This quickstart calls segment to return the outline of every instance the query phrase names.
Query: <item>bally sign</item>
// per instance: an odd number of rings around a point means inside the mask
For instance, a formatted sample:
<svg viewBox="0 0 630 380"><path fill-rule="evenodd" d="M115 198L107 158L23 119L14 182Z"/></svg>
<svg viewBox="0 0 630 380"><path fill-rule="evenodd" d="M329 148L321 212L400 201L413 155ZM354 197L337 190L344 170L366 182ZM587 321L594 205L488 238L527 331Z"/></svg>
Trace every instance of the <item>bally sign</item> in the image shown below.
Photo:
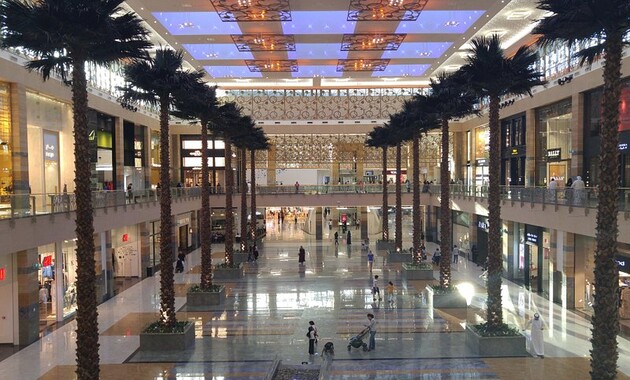
<svg viewBox="0 0 630 380"><path fill-rule="evenodd" d="M555 148L553 149L548 149L547 152L547 161L560 161L561 159L561 148Z"/></svg>

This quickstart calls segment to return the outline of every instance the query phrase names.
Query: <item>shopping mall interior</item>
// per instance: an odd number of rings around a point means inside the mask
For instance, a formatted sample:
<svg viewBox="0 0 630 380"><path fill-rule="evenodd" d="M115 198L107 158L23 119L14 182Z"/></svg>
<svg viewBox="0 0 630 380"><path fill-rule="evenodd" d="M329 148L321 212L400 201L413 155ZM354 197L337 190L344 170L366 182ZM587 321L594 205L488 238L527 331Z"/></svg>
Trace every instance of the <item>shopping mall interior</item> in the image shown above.
<svg viewBox="0 0 630 380"><path fill-rule="evenodd" d="M151 105L121 101L122 67L87 64L95 253L102 379L267 379L280 365L303 369L306 380L314 368L324 368L321 353L327 341L335 345L335 357L320 374L330 379L587 379L595 286L594 275L603 93L602 60L581 67L574 54L588 45L555 43L540 47L531 32L543 13L532 0L422 1L324 0L313 2L294 0L128 0L123 5L144 19L154 45L183 50L186 70L202 70L222 102L233 101L265 131L271 145L245 164L245 178L256 177L256 186L247 183L245 197L257 193L256 218L261 235L258 260L244 260L242 278L216 281L225 286L225 301L202 311L186 304L186 289L200 281L201 137L198 125L173 117L169 122L174 254L186 254L184 272L175 274L175 301L178 319L194 322L195 346L186 350L157 352L140 350L140 331L158 317L160 302L160 207L157 189L161 164L158 110ZM76 256L72 95L69 85L53 74L48 81L22 67L31 58L25 50L0 48L0 305L0 374L11 379L75 379ZM366 146L367 133L387 122L414 94L427 94L430 80L441 72L454 72L466 62L472 38L499 34L507 56L526 44L539 54L535 66L547 83L532 89L532 95L501 98L501 228L503 267L503 305L505 322L522 330L536 312L544 321L544 356L488 357L472 351L466 341L466 325L485 321L486 295L484 270L488 248L489 121L486 103L479 104L479 114L451 121L448 147L451 199L451 239L460 258L452 264L454 281L467 306L453 309L434 307L426 287L439 279L439 266L433 266L433 280L412 280L378 243L386 216L393 235L396 184L402 184L402 247L412 246L414 160L410 143L403 144L400 171L392 148L383 169L382 149ZM620 194L618 223L619 315L620 320L618 378L630 378L630 198L630 50L627 46L622 54L619 135ZM417 168L422 187L419 210L429 263L440 240L440 134L437 129L422 136ZM213 262L224 259L226 227L226 142L212 136L206 143L212 190L210 197ZM366 352L349 344L363 329L370 312L378 322L375 349ZM372 287L375 274L383 291L390 280L395 287L392 299L373 299ZM317 355L308 355L309 338L304 335L311 319L318 327ZM233 195L237 227L240 223L240 194ZM382 186L389 188L389 209L382 208ZM585 188L575 193L569 184L580 177ZM240 182L242 167L236 164L233 177ZM298 263L300 246L305 249L305 261ZM373 2L381 4L380 14L370 7ZM368 262L368 251L375 253L374 264Z"/></svg>

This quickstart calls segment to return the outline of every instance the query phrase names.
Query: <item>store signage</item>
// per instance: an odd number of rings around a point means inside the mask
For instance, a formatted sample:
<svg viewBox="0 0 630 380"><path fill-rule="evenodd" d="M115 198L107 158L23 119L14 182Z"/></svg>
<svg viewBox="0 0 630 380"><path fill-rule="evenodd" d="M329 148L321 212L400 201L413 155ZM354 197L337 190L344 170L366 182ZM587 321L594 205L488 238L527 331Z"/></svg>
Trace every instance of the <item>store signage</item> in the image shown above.
<svg viewBox="0 0 630 380"><path fill-rule="evenodd" d="M44 160L49 161L58 161L58 138L56 134L50 133L45 132L43 136L44 149L43 153L44 157Z"/></svg>
<svg viewBox="0 0 630 380"><path fill-rule="evenodd" d="M478 226L478 228L483 230L487 232L489 229L489 225L487 221L485 220L478 220L477 228Z"/></svg>
<svg viewBox="0 0 630 380"><path fill-rule="evenodd" d="M550 161L561 161L561 148L555 148L553 149L548 149L547 152L547 160Z"/></svg>
<svg viewBox="0 0 630 380"><path fill-rule="evenodd" d="M3 266L1 269L0 267L0 281L4 281L6 277L6 270Z"/></svg>
<svg viewBox="0 0 630 380"><path fill-rule="evenodd" d="M478 166L487 166L488 164L488 160L484 158L485 159L478 159L475 161L475 165Z"/></svg>
<svg viewBox="0 0 630 380"><path fill-rule="evenodd" d="M192 151L188 153L189 156L194 157L200 157L202 156L202 152L199 150L195 150L197 151Z"/></svg>
<svg viewBox="0 0 630 380"><path fill-rule="evenodd" d="M122 241L124 242L128 242L129 238L128 234L123 234L122 237Z"/></svg>
<svg viewBox="0 0 630 380"><path fill-rule="evenodd" d="M628 149L628 144L626 143L620 143L618 144L618 148L620 151L624 151Z"/></svg>
<svg viewBox="0 0 630 380"><path fill-rule="evenodd" d="M541 228L536 226L534 226L526 225L525 230L525 239L526 243L534 245L539 245L541 241L540 239L541 233Z"/></svg>
<svg viewBox="0 0 630 380"><path fill-rule="evenodd" d="M616 256L615 258L615 262L616 262L618 266L618 270L622 272L630 273L630 258L621 256Z"/></svg>
<svg viewBox="0 0 630 380"><path fill-rule="evenodd" d="M50 255L44 257L42 263L42 267L52 266L52 256Z"/></svg>
<svg viewBox="0 0 630 380"><path fill-rule="evenodd" d="M519 149L517 148L512 148L511 151L511 155L519 155Z"/></svg>

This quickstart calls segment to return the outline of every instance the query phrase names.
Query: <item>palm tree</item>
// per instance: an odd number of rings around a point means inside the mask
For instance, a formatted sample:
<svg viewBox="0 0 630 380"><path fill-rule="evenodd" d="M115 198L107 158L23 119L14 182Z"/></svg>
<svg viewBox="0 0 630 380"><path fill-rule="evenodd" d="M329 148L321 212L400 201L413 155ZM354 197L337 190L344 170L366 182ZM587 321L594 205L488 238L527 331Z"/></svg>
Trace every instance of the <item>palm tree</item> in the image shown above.
<svg viewBox="0 0 630 380"><path fill-rule="evenodd" d="M147 61L133 63L125 67L124 73L128 84L122 88L125 99L142 101L159 106L160 118L160 219L161 223L160 230L160 316L159 323L163 328L174 329L177 323L175 312L173 263L174 257L172 238L171 189L169 147L169 110L177 104L174 94L185 92L191 93L198 89L199 82L203 74L199 72L182 71L183 52L162 48L157 50L154 57Z"/></svg>
<svg viewBox="0 0 630 380"><path fill-rule="evenodd" d="M145 51L150 45L146 38L148 33L136 15L121 8L122 0L44 0L29 2L18 0L5 0L0 5L0 26L3 32L2 47L24 48L35 57L26 64L26 69L38 71L46 81L52 72L59 73L64 81L71 77L74 130L74 138L77 257L77 347L76 351L77 367L76 373L79 379L95 379L99 377L98 312L95 279L93 211L91 193L91 158L87 121L88 101L85 63L93 63L106 66L129 59L141 59L145 57Z"/></svg>
<svg viewBox="0 0 630 380"><path fill-rule="evenodd" d="M257 230L256 199L256 184L255 167L256 169L255 152L258 150L267 150L270 146L269 141L262 128L256 127L252 133L248 146L250 153L250 181L251 191L250 200L251 204L250 207L252 215L250 222L250 241L255 245L258 237Z"/></svg>
<svg viewBox="0 0 630 380"><path fill-rule="evenodd" d="M388 202L387 173L387 152L389 147L393 146L391 136L389 130L389 124L385 123L384 127L375 127L368 135L366 142L368 146L382 149L382 220L381 218L382 226L382 241L389 241Z"/></svg>
<svg viewBox="0 0 630 380"><path fill-rule="evenodd" d="M255 125L252 120L251 124L242 126L243 130L241 136L237 139L233 139L234 143L238 150L239 164L239 176L241 200L240 215L240 236L241 234L240 248L241 252L249 252L247 228L247 218L248 214L247 205L247 185L246 178L247 156L247 148L252 138L254 138L253 131L254 133Z"/></svg>
<svg viewBox="0 0 630 380"><path fill-rule="evenodd" d="M412 180L413 190L413 210L412 214L413 222L413 256L414 262L418 263L421 261L420 248L422 244L421 214L420 207L419 150L421 134L438 127L438 122L430 101L428 97L420 94L416 94L411 101L406 101L403 106L406 119L407 127L411 129L412 137L412 144L413 176Z"/></svg>
<svg viewBox="0 0 630 380"><path fill-rule="evenodd" d="M533 67L538 55L532 52L526 47L519 48L513 56L508 59L500 45L500 39L496 34L489 37L480 37L472 40L471 56L467 57L467 63L459 70L477 97L489 97L489 155L489 188L488 193L489 227L488 240L487 319L486 325L488 329L500 329L503 325L502 302L501 298L502 246L500 191L499 179L500 175L501 144L500 139L501 133L499 119L499 100L501 96L512 95L531 94L532 87L543 84L540 73L535 71Z"/></svg>
<svg viewBox="0 0 630 380"><path fill-rule="evenodd" d="M476 96L466 85L460 74L452 74L440 73L436 80L430 80L432 92L429 98L432 108L440 120L441 128L441 154L440 177L441 196L440 203L440 250L442 251L440 263L440 286L446 288L451 287L451 250L452 226L451 219L452 213L450 204L449 169L449 120L465 116L474 112L474 106L476 102Z"/></svg>
<svg viewBox="0 0 630 380"><path fill-rule="evenodd" d="M600 180L598 184L598 199L596 235L595 267L594 272L596 289L592 324L591 377L598 379L615 379L618 358L617 337L619 330L619 318L617 305L618 277L618 267L614 260L614 256L617 250L618 227L617 223L618 205L619 165L618 134L621 81L621 64L623 48L627 43L622 40L630 29L630 3L626 0L603 0L595 2L586 0L540 0L537 7L552 14L542 20L532 33L542 35L539 41L543 46L558 41L571 45L581 42L599 41L596 45L577 52L582 64L586 62L592 64L595 59L601 56L605 59L603 73L604 89L602 103L601 143L599 165Z"/></svg>
<svg viewBox="0 0 630 380"><path fill-rule="evenodd" d="M216 96L216 87L210 87L205 83L200 82L194 91L177 92L175 95L176 102L174 115L182 118L193 119L199 119L201 128L201 139L203 146L201 150L202 155L201 158L202 163L201 168L202 177L201 182L202 197L201 204L200 232L201 248L201 271L200 288L204 290L208 290L212 288L212 263L210 205L209 197L210 191L207 143L208 139L208 128L214 124L217 113L218 107Z"/></svg>
<svg viewBox="0 0 630 380"><path fill-rule="evenodd" d="M240 108L233 102L229 102L220 107L221 122L217 124L217 134L224 138L225 148L225 227L225 266L233 266L234 223L232 200L234 182L234 178L232 166L232 148L234 137L240 134L239 129L243 124L243 119Z"/></svg>

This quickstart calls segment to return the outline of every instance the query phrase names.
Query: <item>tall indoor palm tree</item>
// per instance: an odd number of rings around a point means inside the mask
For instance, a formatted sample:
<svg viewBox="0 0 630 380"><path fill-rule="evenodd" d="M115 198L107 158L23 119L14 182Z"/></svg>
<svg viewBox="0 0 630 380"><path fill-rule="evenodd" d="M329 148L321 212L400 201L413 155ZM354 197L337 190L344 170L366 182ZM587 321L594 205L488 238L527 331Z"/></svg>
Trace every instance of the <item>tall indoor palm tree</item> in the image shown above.
<svg viewBox="0 0 630 380"><path fill-rule="evenodd" d="M239 165L238 176L239 174L239 189L241 197L240 216L240 248L241 252L248 252L249 250L247 227L248 208L247 207L247 183L246 179L247 157L247 149L251 141L255 136L253 135L255 128L253 120L252 123L248 125L243 125L242 137L233 140L234 144L238 151Z"/></svg>
<svg viewBox="0 0 630 380"><path fill-rule="evenodd" d="M240 108L233 102L224 103L220 108L221 122L217 124L217 134L224 139L225 147L225 238L225 266L233 266L234 225L233 204L232 196L233 194L234 178L232 164L232 149L235 137L240 136L240 128L244 123Z"/></svg>
<svg viewBox="0 0 630 380"><path fill-rule="evenodd" d="M183 52L160 47L155 53L155 56L147 61L133 63L125 67L124 73L127 84L123 89L123 99L142 101L158 106L160 115L160 211L160 315L159 324L164 328L175 329L177 324L175 312L175 301L173 264L175 255L172 240L171 183L170 173L169 140L169 112L176 104L175 93L192 92L198 88L202 73L182 70L183 58Z"/></svg>
<svg viewBox="0 0 630 380"><path fill-rule="evenodd" d="M405 102L403 106L403 112L405 116L407 128L411 130L413 176L411 180L413 189L412 214L413 234L412 232L413 261L417 263L421 262L420 248L422 244L422 220L420 200L419 159L419 150L421 135L433 129L438 128L438 122L435 114L432 108L432 104L427 96L421 94L417 94L410 100Z"/></svg>
<svg viewBox="0 0 630 380"><path fill-rule="evenodd" d="M451 218L452 214L450 202L449 145L449 120L465 116L473 113L477 99L459 72L451 74L442 73L438 75L437 79L430 82L432 91L429 99L432 108L440 120L441 132L441 149L440 182L441 193L440 204L440 249L442 253L440 263L440 286L447 288L451 286L451 269L452 225Z"/></svg>
<svg viewBox="0 0 630 380"><path fill-rule="evenodd" d="M123 0L43 0L37 1L5 0L0 5L0 24L3 34L2 47L23 48L34 57L25 65L27 69L39 72L46 81L53 71L60 74L63 80L71 79L74 131L74 139L77 257L77 347L76 352L77 368L76 372L79 379L98 379L100 370L99 365L98 320L94 253L95 249L91 187L91 154L88 133L88 99L85 66L87 62L106 66L130 59L143 59L146 55L145 49L150 46L141 19L120 7Z"/></svg>
<svg viewBox="0 0 630 380"><path fill-rule="evenodd" d="M250 207L252 215L250 222L250 241L256 246L256 240L259 238L257 229L256 204L256 159L255 155L256 151L269 149L270 146L268 137L265 134L262 128L256 127L252 134L252 138L249 143L250 157L250 185L251 189L250 202Z"/></svg>
<svg viewBox="0 0 630 380"><path fill-rule="evenodd" d="M538 55L525 47L519 48L509 59L501 47L500 39L496 34L489 37L479 37L472 40L471 55L467 58L467 62L460 70L465 79L479 98L489 98L489 176L488 201L489 219L488 245L487 316L486 326L490 329L499 329L503 324L502 301L501 297L502 267L502 241L500 193L500 185L501 133L499 119L499 100L501 96L512 95L531 94L532 87L542 84L541 75L533 67Z"/></svg>
<svg viewBox="0 0 630 380"><path fill-rule="evenodd" d="M382 149L382 216L381 220L382 224L381 229L381 237L382 241L388 241L389 239L388 203L387 172L387 166L388 162L387 157L388 148L393 146L391 136L389 130L389 124L385 122L385 125L381 127L376 127L371 131L369 133L366 142L368 146Z"/></svg>
<svg viewBox="0 0 630 380"><path fill-rule="evenodd" d="M604 87L602 105L601 143L600 147L597 220L596 235L595 267L594 271L596 288L592 325L591 376L595 379L611 379L616 377L618 356L617 337L619 330L619 318L617 302L618 280L618 267L614 260L617 249L618 226L617 222L618 208L619 165L618 134L621 81L621 65L623 48L629 44L624 38L630 30L630 1L622 0L540 0L538 4L539 9L549 12L550 16L543 18L533 33L542 35L539 41L543 46L558 41L569 45L597 41L597 45L578 51L577 56L581 58L581 64L587 62L591 64L598 57L604 58L603 71Z"/></svg>
<svg viewBox="0 0 630 380"><path fill-rule="evenodd" d="M212 127L216 121L216 117L218 113L218 105L216 95L216 87L211 87L203 82L199 82L197 88L192 91L175 92L175 110L174 115L180 117L188 119L198 119L200 126L202 142L207 142L209 136L208 129ZM210 205L210 188L207 146L202 145L201 154L201 178L201 206L200 229L201 251L201 267L200 288L206 290L212 289L212 263Z"/></svg>

